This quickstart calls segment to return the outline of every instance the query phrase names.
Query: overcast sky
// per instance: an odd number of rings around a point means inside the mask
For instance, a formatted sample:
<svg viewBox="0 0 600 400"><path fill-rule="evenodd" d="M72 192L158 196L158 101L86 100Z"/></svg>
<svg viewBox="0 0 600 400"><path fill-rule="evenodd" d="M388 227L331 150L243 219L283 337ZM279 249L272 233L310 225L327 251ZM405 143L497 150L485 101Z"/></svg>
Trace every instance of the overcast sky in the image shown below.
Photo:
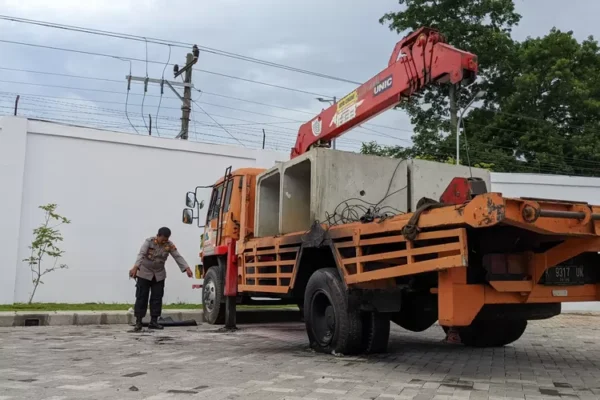
<svg viewBox="0 0 600 400"><path fill-rule="evenodd" d="M293 1L271 0L203 0L178 2L157 0L0 0L0 14L197 44L356 81L363 82L385 68L394 44L402 37L377 22L384 13L401 9L396 0L351 1L345 0L313 0ZM129 72L129 63L117 59L10 44L0 42L0 114L9 114L14 103L14 93L21 93L20 113L24 115L62 119L68 122L109 127L122 131L133 131L125 117L126 84L125 77ZM300 93L194 71L193 81L196 88L213 94L194 92L193 97L201 107L248 147L260 146L262 127L267 131L267 147L288 151L295 141L298 122L309 120L326 105L317 101L315 94L341 97L353 89L354 85L306 75L202 52L196 68L302 90L316 94ZM564 30L573 30L580 41L590 35L599 36L600 2L593 0L516 0L517 9L523 16L520 25L514 32L515 39L543 35L554 26ZM4 21L0 21L0 39L146 59L145 43L104 37ZM388 111L373 120L369 131L358 129L346 135L338 142L341 149L358 150L361 141L374 140L386 144L409 144L411 126L404 112ZM141 104L144 99L144 115L152 114L155 121L160 88L152 84L143 100L143 85L134 85L127 100L129 117L140 133L145 133ZM194 106L191 138L209 142L236 143L223 129L205 125L214 123L199 107ZM161 104L158 127L161 136L173 136L179 126L180 102L167 90ZM164 65L132 62L133 75L161 78ZM169 52L168 46L148 44L148 59L166 62ZM122 82L103 81L12 71L6 68L103 78ZM173 47L170 63L184 64L186 49ZM220 97L216 94L299 110L292 111ZM164 77L172 79L172 68L169 64ZM109 93L72 88L81 88L119 92Z"/></svg>

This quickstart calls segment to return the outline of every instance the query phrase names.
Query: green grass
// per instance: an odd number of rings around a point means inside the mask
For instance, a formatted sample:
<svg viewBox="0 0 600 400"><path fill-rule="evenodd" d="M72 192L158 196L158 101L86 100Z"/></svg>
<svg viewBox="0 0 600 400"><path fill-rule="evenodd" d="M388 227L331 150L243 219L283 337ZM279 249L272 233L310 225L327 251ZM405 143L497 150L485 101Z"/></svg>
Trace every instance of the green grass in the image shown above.
<svg viewBox="0 0 600 400"><path fill-rule="evenodd" d="M48 312L57 311L127 311L134 304L114 303L83 303L79 304L59 303L36 303L30 304L20 303L16 303L11 305L0 305L0 312L29 311L44 311ZM202 304L177 303L172 304L167 304L163 305L163 309L169 310L170 309L202 309ZM274 308L289 308L294 306L275 305L271 306L248 306L238 305L238 309Z"/></svg>

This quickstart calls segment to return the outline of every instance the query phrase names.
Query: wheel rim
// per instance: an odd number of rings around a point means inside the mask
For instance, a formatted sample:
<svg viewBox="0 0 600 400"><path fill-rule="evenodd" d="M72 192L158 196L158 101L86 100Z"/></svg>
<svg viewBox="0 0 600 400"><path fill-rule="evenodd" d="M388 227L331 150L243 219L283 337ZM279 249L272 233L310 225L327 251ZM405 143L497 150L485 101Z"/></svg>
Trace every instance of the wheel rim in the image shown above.
<svg viewBox="0 0 600 400"><path fill-rule="evenodd" d="M311 303L311 310L312 330L316 341L323 347L328 346L331 342L335 333L336 321L335 311L327 294L321 291L319 291L313 295Z"/></svg>
<svg viewBox="0 0 600 400"><path fill-rule="evenodd" d="M204 286L203 293L203 303L208 312L212 312L215 306L216 294L216 287L213 281L209 280Z"/></svg>

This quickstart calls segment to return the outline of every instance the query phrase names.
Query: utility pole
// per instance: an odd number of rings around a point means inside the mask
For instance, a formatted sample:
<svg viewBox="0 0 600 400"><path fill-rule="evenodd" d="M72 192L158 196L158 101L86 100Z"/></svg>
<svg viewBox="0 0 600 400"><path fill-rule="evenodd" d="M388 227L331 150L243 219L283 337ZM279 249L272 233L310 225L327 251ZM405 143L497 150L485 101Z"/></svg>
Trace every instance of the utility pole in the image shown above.
<svg viewBox="0 0 600 400"><path fill-rule="evenodd" d="M182 109L181 125L181 129L176 138L187 140L189 136L189 125L190 119L192 94L191 90L193 86L192 81L192 67L197 63L199 55L199 49L195 44L192 49L192 53L188 53L186 59L186 64L180 69L176 63L173 68L174 75L175 79L184 74L183 82L171 81L163 79L156 79L152 78L127 75L126 78L128 82L128 90L130 90L131 81L139 81L144 82L146 88L149 83L160 84L161 96L164 92L164 85L166 84L182 102L181 111ZM184 87L184 93L182 97L174 87Z"/></svg>
<svg viewBox="0 0 600 400"><path fill-rule="evenodd" d="M262 129L263 134L262 149L265 149L266 134L264 129Z"/></svg>
<svg viewBox="0 0 600 400"><path fill-rule="evenodd" d="M181 125L181 132L177 137L187 141L188 137L191 107L191 86L184 86L184 90L183 103L181 108L182 112ZM193 48L193 53L188 53L186 59L186 64L182 70L176 71L174 70L176 79L181 73L185 73L184 78L184 83L191 85L192 79L192 66L198 61L199 50L195 44Z"/></svg>

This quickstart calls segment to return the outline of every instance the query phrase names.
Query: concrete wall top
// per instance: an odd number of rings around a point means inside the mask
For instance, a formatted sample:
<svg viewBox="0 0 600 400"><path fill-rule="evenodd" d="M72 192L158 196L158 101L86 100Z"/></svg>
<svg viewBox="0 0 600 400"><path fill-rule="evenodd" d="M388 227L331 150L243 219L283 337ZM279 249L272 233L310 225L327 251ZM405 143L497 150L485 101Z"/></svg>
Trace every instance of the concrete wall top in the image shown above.
<svg viewBox="0 0 600 400"><path fill-rule="evenodd" d="M527 174L519 173L519 174L491 172L493 191L501 192L505 195L511 197L531 197L555 199L559 200L584 201L593 204L600 204L600 178L559 175Z"/></svg>
<svg viewBox="0 0 600 400"><path fill-rule="evenodd" d="M28 120L28 133L75 138L108 143L124 144L142 147L158 148L162 150L183 151L201 154L220 155L252 161L256 161L261 165L267 163L271 165L289 159L288 155L284 153L266 150L246 149L236 146L222 145L183 140L175 140L167 138L118 132L82 127L65 125L51 122L32 120ZM16 117L3 117L3 119L13 119Z"/></svg>

